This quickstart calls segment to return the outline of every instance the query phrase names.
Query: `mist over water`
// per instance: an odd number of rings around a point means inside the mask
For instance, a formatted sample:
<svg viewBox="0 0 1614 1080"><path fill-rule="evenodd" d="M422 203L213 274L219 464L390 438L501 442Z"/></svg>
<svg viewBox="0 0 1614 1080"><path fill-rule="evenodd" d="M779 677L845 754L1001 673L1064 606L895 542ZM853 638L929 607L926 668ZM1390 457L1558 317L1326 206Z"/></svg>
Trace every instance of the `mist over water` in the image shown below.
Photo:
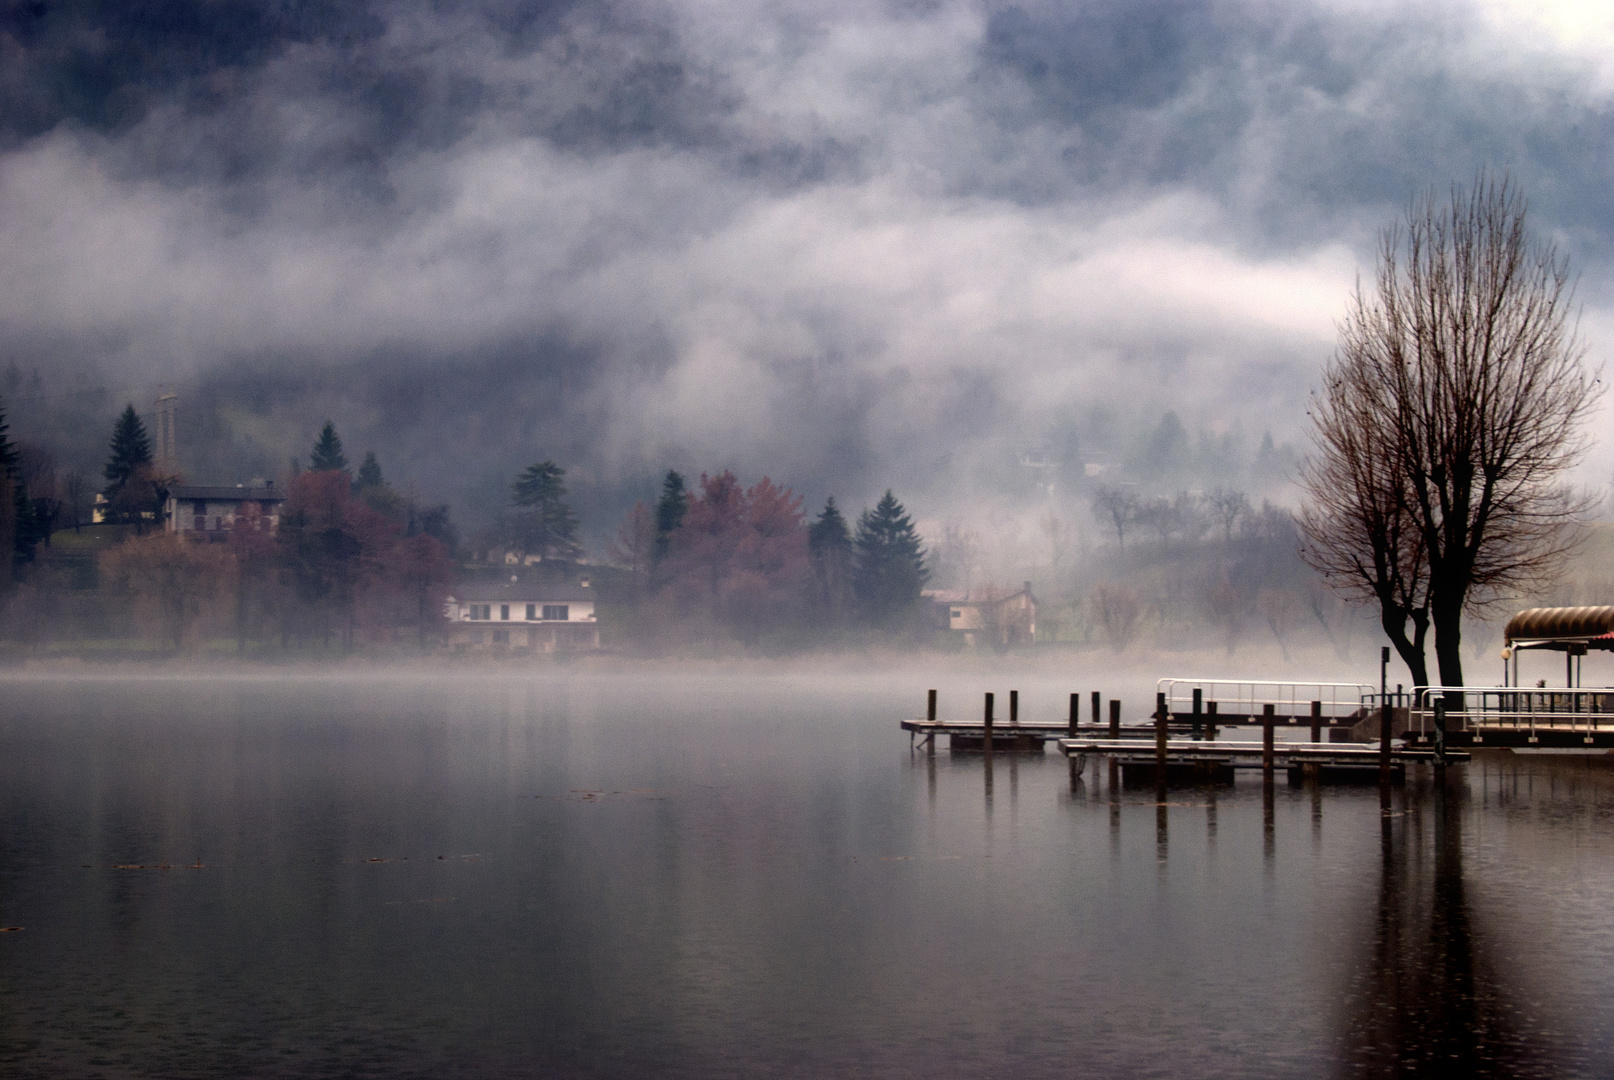
<svg viewBox="0 0 1614 1080"><path fill-rule="evenodd" d="M1483 755L1439 785L1416 769L1382 814L1377 789L1277 787L1268 824L1259 783L1212 791L1114 792L1090 772L1073 788L1063 759L997 755L989 779L979 756L912 753L896 721L921 711L927 685L961 708L989 681L971 672L739 670L698 670L250 675L230 678L8 677L0 739L0 924L23 927L0 937L0 1067L9 1075L1006 1075L1399 1075L1398 1069L1483 1075L1604 1076L1612 1066L1603 1005L1614 986L1614 941L1602 927L1614 885L1608 829L1614 784L1601 762ZM1058 677L1026 673L1027 714L1063 715Z"/></svg>

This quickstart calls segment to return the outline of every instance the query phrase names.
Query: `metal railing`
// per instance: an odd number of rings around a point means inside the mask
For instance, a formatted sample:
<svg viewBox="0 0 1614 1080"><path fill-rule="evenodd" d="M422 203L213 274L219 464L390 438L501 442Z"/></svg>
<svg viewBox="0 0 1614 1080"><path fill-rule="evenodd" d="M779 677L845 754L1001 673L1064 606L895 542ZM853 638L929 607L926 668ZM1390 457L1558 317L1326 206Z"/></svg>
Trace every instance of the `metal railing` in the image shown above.
<svg viewBox="0 0 1614 1080"><path fill-rule="evenodd" d="M1215 701L1221 714L1258 715L1268 703L1273 705L1275 714L1294 716L1309 715L1312 701L1321 702L1324 717L1337 719L1355 716L1370 698L1376 698L1375 688L1367 684L1257 680L1167 678L1157 681L1157 692L1165 694L1168 710L1175 714L1188 712L1192 705L1193 692L1199 689L1203 703Z"/></svg>
<svg viewBox="0 0 1614 1080"><path fill-rule="evenodd" d="M1408 731L1431 735L1436 729L1435 708L1437 701L1445 705L1445 727L1448 732L1502 727L1534 733L1537 729L1586 733L1614 729L1614 688L1414 687L1408 714ZM1462 709L1450 708L1460 697Z"/></svg>

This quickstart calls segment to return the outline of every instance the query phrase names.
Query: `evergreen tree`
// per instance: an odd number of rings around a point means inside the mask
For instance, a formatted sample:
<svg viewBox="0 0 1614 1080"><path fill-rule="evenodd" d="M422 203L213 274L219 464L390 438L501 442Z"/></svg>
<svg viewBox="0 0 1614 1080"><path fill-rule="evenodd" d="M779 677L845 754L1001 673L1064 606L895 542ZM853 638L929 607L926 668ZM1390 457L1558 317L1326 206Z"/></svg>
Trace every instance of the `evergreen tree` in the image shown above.
<svg viewBox="0 0 1614 1080"><path fill-rule="evenodd" d="M920 539L903 507L889 489L873 511L865 511L860 518L855 544L856 560L853 582L854 591L868 618L877 625L896 626L918 607L923 586L929 576Z"/></svg>
<svg viewBox="0 0 1614 1080"><path fill-rule="evenodd" d="M808 530L808 546L817 586L816 600L826 614L833 618L845 610L850 593L853 562L853 540L846 520L830 497L821 513Z"/></svg>
<svg viewBox="0 0 1614 1080"><path fill-rule="evenodd" d="M652 561L658 563L665 559L669 552L671 535L682 525L689 506L689 499L683 477L675 471L669 470L663 482L662 493L656 507L655 536Z"/></svg>
<svg viewBox="0 0 1614 1080"><path fill-rule="evenodd" d="M548 558L575 559L583 553L575 538L577 519L565 501L567 492L563 482L565 471L551 460L528 466L513 484L513 503L519 509L513 520L514 539L524 552Z"/></svg>
<svg viewBox="0 0 1614 1080"><path fill-rule="evenodd" d="M108 483L104 493L110 500L144 467L148 467L152 462L150 439L131 402L116 421L110 447L110 457L104 469L104 476Z"/></svg>
<svg viewBox="0 0 1614 1080"><path fill-rule="evenodd" d="M16 447L9 437L9 429L4 408L3 400L0 400L0 469L14 475L18 465L18 452Z"/></svg>
<svg viewBox="0 0 1614 1080"><path fill-rule="evenodd" d="M309 471L316 472L332 471L339 472L347 472L349 467L343 451L342 443L331 421L327 420L312 450Z"/></svg>
<svg viewBox="0 0 1614 1080"><path fill-rule="evenodd" d="M354 490L356 494L362 494L369 489L381 489L387 486L383 478L382 471L374 451L367 451L365 458L358 471L354 484Z"/></svg>

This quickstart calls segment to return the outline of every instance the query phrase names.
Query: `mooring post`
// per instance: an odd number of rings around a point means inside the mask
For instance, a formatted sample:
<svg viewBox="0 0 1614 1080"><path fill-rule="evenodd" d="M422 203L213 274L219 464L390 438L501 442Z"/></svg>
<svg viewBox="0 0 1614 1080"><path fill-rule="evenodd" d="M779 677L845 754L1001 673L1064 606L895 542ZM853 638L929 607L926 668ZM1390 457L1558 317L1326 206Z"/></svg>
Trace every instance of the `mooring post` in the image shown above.
<svg viewBox="0 0 1614 1080"><path fill-rule="evenodd" d="M1263 706L1262 724L1263 728L1263 754L1262 759L1263 777L1264 783L1271 784L1273 779L1274 759L1274 739L1275 707L1273 703L1268 703Z"/></svg>
<svg viewBox="0 0 1614 1080"><path fill-rule="evenodd" d="M1443 770L1447 763L1445 752L1446 720L1446 708L1444 696L1436 699L1434 706L1434 738L1435 764L1437 768Z"/></svg>
<svg viewBox="0 0 1614 1080"><path fill-rule="evenodd" d="M1316 743L1321 742L1322 714L1322 702L1314 699L1311 703L1311 742Z"/></svg>
<svg viewBox="0 0 1614 1080"><path fill-rule="evenodd" d="M993 692L987 692L985 696L984 711L984 727L983 752L989 759L992 753L993 726L994 720L994 696Z"/></svg>
<svg viewBox="0 0 1614 1080"><path fill-rule="evenodd" d="M1109 699L1109 736L1111 740L1118 740L1120 736L1121 703L1119 699Z"/></svg>
<svg viewBox="0 0 1614 1080"><path fill-rule="evenodd" d="M1169 713L1165 693L1157 693L1155 716L1157 783L1164 784L1166 772Z"/></svg>
<svg viewBox="0 0 1614 1080"><path fill-rule="evenodd" d="M1018 726L1018 710L1019 702L1017 690L1010 690L1010 722L1011 726Z"/></svg>
<svg viewBox="0 0 1614 1080"><path fill-rule="evenodd" d="M1387 691L1387 669L1389 661L1390 648L1381 646L1381 714L1380 779L1381 783L1389 783L1391 778L1392 711Z"/></svg>
<svg viewBox="0 0 1614 1080"><path fill-rule="evenodd" d="M1101 714L1101 702L1102 700L1100 691L1092 691L1091 697L1092 723L1096 729L1103 722Z"/></svg>
<svg viewBox="0 0 1614 1080"><path fill-rule="evenodd" d="M1072 692L1069 697L1068 735L1071 739L1077 737L1079 720L1079 693Z"/></svg>
<svg viewBox="0 0 1614 1080"><path fill-rule="evenodd" d="M1206 721L1206 737L1208 741L1215 741L1217 736L1217 727L1218 703L1212 700L1206 703L1207 712Z"/></svg>
<svg viewBox="0 0 1614 1080"><path fill-rule="evenodd" d="M1200 741L1202 734L1202 688L1195 688L1192 693L1192 738L1196 741Z"/></svg>

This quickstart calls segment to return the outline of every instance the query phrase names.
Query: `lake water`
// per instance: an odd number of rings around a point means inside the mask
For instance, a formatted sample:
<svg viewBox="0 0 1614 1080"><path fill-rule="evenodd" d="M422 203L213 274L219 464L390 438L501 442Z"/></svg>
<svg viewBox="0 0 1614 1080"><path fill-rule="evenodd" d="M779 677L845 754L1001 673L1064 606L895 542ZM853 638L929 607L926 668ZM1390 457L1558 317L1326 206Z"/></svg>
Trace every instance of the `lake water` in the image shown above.
<svg viewBox="0 0 1614 1080"><path fill-rule="evenodd" d="M1218 791L1114 792L1091 776L1074 789L1062 758L969 757L912 752L896 722L923 706L924 675L601 674L557 671L544 675L53 679L13 676L0 687L0 924L23 928L0 934L0 1076L691 1076L1614 1076L1614 773L1602 761L1492 755L1451 771L1442 785L1418 769L1382 809L1378 789L1277 787L1268 809L1258 778ZM1027 692L1027 716L1058 714L1062 693L1051 684ZM988 686L963 678L942 684L949 705Z"/></svg>

